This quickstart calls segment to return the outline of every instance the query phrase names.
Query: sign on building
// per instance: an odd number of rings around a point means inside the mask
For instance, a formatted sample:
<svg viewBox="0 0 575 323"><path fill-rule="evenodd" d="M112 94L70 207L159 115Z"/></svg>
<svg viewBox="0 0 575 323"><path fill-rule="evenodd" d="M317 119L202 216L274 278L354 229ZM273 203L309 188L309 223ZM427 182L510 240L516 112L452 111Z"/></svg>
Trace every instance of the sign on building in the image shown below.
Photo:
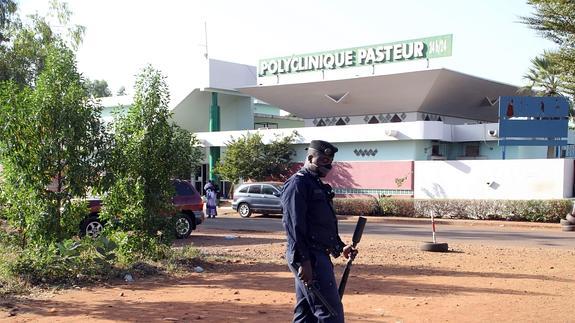
<svg viewBox="0 0 575 323"><path fill-rule="evenodd" d="M567 99L563 97L540 97L518 96L502 96L499 101L499 145L504 146L562 146L567 145L569 103Z"/></svg>
<svg viewBox="0 0 575 323"><path fill-rule="evenodd" d="M258 76L263 77L272 75L287 74L310 71L318 71L332 69L338 69L396 62L451 56L452 52L452 44L453 34L444 35L382 44L343 49L324 52L295 55L276 58L264 59L260 60L258 66Z"/></svg>

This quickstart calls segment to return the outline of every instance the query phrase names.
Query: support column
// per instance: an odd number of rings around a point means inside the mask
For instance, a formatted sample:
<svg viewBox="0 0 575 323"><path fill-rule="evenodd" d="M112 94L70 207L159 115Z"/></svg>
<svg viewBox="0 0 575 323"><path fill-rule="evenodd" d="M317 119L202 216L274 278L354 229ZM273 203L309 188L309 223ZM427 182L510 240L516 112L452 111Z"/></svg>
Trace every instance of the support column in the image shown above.
<svg viewBox="0 0 575 323"><path fill-rule="evenodd" d="M210 108L209 119L209 132L215 132L220 131L220 108L218 104L218 95L216 92L212 92L212 100ZM220 158L220 147L216 147L212 146L209 153L209 177L212 181L217 182L217 177L214 173L214 169L216 165Z"/></svg>

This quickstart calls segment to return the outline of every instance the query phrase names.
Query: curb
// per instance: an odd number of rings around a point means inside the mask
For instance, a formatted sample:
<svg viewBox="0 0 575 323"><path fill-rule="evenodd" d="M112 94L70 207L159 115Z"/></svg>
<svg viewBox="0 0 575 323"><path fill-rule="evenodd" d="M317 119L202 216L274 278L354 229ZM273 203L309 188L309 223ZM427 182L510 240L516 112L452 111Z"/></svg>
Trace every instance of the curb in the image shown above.
<svg viewBox="0 0 575 323"><path fill-rule="evenodd" d="M557 223L550 223L528 222L512 221L490 220L450 219L436 218L435 223L439 225L479 226L515 227L522 228L536 228L559 229L561 224ZM427 218L390 217L386 216L366 216L370 222L380 222L394 224L410 224L431 225L431 219ZM353 215L337 215L339 221L357 221L357 216ZM229 206L219 207L223 214L235 214L236 212Z"/></svg>
<svg viewBox="0 0 575 323"><path fill-rule="evenodd" d="M541 228L556 229L560 227L560 223L549 223L527 222L512 221L490 220L480 220L458 219L449 219L437 218L433 221L437 224L442 225L475 226L490 226L507 227L530 228ZM368 220L374 222L386 222L392 224L412 224L431 225L431 219L427 218L388 217L376 216L367 216ZM338 216L338 219L343 220L351 220L357 216Z"/></svg>

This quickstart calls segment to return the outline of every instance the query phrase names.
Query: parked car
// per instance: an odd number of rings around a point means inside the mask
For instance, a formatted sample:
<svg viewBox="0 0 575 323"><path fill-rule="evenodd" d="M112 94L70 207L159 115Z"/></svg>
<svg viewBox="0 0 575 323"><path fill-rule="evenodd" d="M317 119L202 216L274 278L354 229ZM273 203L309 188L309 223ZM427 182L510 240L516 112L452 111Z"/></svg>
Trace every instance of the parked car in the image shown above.
<svg viewBox="0 0 575 323"><path fill-rule="evenodd" d="M252 213L273 214L282 213L282 208L279 196L283 185L283 183L277 182L259 182L254 183L245 183L241 185L235 190L232 204L232 208L238 212L241 217L245 218L250 217Z"/></svg>
<svg viewBox="0 0 575 323"><path fill-rule="evenodd" d="M175 217L175 233L177 238L187 238L197 226L204 221L203 202L200 195L191 183L181 180L175 180L171 182L174 186L176 193L172 200L176 212L169 215ZM99 214L102 204L102 200L96 198L88 200L89 204L89 214L80 225L80 233L87 236L94 237L98 236L104 227L104 222L99 219Z"/></svg>

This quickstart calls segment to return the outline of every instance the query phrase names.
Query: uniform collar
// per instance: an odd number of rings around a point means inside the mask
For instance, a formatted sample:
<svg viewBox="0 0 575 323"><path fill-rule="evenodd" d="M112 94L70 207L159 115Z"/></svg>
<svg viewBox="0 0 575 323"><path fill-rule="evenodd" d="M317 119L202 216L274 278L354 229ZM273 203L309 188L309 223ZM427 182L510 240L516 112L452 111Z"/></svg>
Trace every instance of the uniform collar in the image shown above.
<svg viewBox="0 0 575 323"><path fill-rule="evenodd" d="M316 178L320 178L319 177L318 173L313 171L306 167L303 167L300 171L300 172L309 174Z"/></svg>

